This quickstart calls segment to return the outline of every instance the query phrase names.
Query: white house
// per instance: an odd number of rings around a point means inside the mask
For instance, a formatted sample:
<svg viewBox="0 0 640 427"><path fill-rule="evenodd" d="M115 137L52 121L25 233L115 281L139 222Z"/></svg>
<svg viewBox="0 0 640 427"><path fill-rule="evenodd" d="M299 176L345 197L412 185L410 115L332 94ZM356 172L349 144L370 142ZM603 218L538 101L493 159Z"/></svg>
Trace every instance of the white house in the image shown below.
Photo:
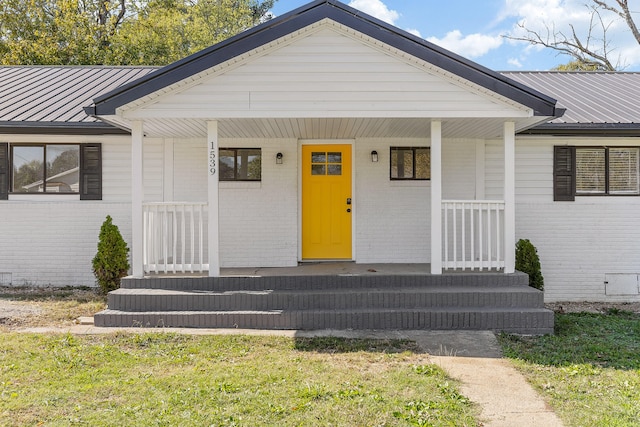
<svg viewBox="0 0 640 427"><path fill-rule="evenodd" d="M429 264L432 276L456 271L513 273L515 241L525 237L535 244L541 259L546 301L602 301L639 300L640 230L633 225L640 219L639 179L640 117L635 101L640 97L639 73L497 73L333 0L318 0L163 68L107 67L1 67L0 79L0 284L93 285L92 264L99 228L106 215L111 215L130 245L133 278L155 273L199 273L216 277L228 267L288 267L307 261L343 260L358 264L381 263ZM44 167L54 161L61 145L75 151L79 167L79 189L56 186ZM15 184L29 174L26 165L41 164L36 193Z"/></svg>

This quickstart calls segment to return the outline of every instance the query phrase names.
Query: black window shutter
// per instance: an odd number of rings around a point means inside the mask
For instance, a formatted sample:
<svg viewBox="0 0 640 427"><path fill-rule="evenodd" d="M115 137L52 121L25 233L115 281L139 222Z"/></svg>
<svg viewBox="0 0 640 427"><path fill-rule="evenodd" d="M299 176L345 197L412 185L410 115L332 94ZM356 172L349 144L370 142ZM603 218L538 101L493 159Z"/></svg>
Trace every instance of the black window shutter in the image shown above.
<svg viewBox="0 0 640 427"><path fill-rule="evenodd" d="M102 165L101 144L97 143L80 144L80 200L102 200Z"/></svg>
<svg viewBox="0 0 640 427"><path fill-rule="evenodd" d="M8 143L0 143L0 200L8 200L10 171L9 164L9 150Z"/></svg>
<svg viewBox="0 0 640 427"><path fill-rule="evenodd" d="M554 178L553 182L554 188L554 201L575 201L576 184L575 147L571 146L554 146Z"/></svg>

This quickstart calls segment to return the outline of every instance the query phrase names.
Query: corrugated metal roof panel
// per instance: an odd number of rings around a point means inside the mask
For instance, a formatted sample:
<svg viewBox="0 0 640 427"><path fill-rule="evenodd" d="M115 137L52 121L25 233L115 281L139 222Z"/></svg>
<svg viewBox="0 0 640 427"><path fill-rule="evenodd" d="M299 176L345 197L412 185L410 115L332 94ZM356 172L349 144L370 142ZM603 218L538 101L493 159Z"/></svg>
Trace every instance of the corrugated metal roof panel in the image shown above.
<svg viewBox="0 0 640 427"><path fill-rule="evenodd" d="M85 66L77 67L50 66L0 66L0 123L20 125L36 124L40 126L48 124L59 126L85 124L103 124L84 112L83 107L92 105L95 98L147 75L158 68L148 67ZM637 101L640 97L640 73L534 72L502 72L505 76L558 100L558 106L567 109L566 114L550 123L572 125L629 125L640 124L640 110L637 106Z"/></svg>
<svg viewBox="0 0 640 427"><path fill-rule="evenodd" d="M142 77L157 69L157 67L72 66L13 66L11 67L0 67L0 122L41 123L94 123L99 121L87 115L82 108L92 105L93 99L122 85Z"/></svg>
<svg viewBox="0 0 640 427"><path fill-rule="evenodd" d="M636 103L640 96L640 73L634 72L611 72L605 73L583 72L505 72L501 74L549 95L558 100L558 106L567 109L563 116L550 122L556 124L640 124L640 109Z"/></svg>

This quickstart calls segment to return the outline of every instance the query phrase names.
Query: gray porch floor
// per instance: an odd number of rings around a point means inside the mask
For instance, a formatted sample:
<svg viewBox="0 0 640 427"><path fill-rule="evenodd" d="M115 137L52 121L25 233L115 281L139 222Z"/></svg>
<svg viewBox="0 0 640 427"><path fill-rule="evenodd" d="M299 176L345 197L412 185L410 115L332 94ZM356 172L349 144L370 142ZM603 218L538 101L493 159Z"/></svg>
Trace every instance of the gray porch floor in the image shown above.
<svg viewBox="0 0 640 427"><path fill-rule="evenodd" d="M397 276L406 275L430 275L430 264L426 263L368 263L362 264L351 262L334 261L336 262L303 262L296 266L286 267L259 267L237 268L221 268L221 277L266 277L289 276L336 276L391 275ZM147 275L147 277L179 276L190 277L208 277L207 271L202 273L172 273L168 274L160 273ZM501 270L482 271L474 270L459 270L455 271L446 271L445 274L459 274L472 273L476 274L501 272Z"/></svg>

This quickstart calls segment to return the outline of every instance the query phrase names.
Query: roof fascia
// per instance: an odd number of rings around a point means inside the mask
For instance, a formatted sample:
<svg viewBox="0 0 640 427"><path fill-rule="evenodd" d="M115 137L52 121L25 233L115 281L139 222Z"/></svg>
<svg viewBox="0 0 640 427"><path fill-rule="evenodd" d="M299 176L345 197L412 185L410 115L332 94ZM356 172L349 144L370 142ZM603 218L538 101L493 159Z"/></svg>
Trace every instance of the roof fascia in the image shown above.
<svg viewBox="0 0 640 427"><path fill-rule="evenodd" d="M149 74L148 75L94 99L94 104L91 114L98 116L115 114L117 108L141 98L271 42L327 18L404 52L469 81L532 109L535 115L557 117L558 113L555 108L556 100L504 76L368 15L335 0L318 0L253 28Z"/></svg>
<svg viewBox="0 0 640 427"><path fill-rule="evenodd" d="M518 134L523 135L540 135L563 136L580 136L584 137L589 136L630 137L636 137L640 136L640 124L636 123L589 123L579 124L557 123L547 123L526 130Z"/></svg>
<svg viewBox="0 0 640 427"><path fill-rule="evenodd" d="M0 134L40 134L63 135L127 135L131 133L124 129L118 128L106 123L97 122L93 123L77 123L29 122L12 122L0 121Z"/></svg>

